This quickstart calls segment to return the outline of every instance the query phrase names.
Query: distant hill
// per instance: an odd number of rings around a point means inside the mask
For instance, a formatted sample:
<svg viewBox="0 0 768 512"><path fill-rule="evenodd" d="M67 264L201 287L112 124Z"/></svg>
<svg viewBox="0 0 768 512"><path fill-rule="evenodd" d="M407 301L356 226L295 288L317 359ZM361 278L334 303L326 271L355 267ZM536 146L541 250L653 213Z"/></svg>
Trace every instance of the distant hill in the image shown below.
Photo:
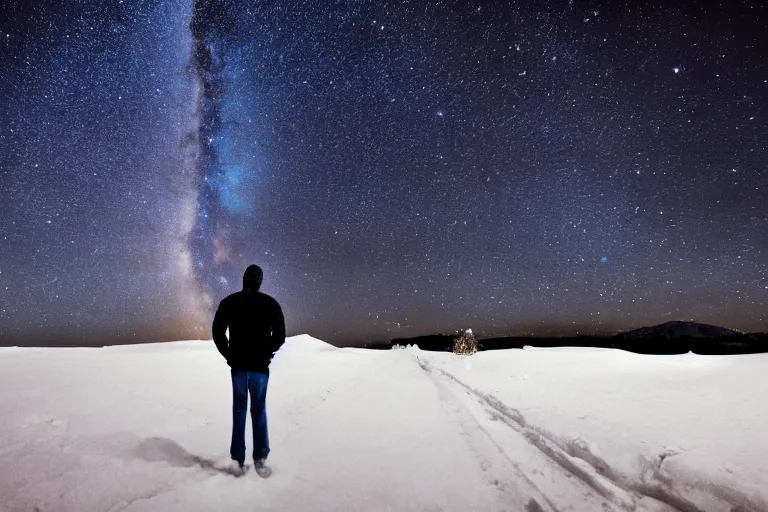
<svg viewBox="0 0 768 512"><path fill-rule="evenodd" d="M712 338L726 336L739 336L744 334L738 331L722 327L702 323L679 321L672 321L649 327L644 327L618 334L617 338L628 338L632 339L641 338L659 338L672 339L684 337L701 338Z"/></svg>
<svg viewBox="0 0 768 512"><path fill-rule="evenodd" d="M694 322L673 321L657 325L633 330L618 334L613 338L615 347L632 352L645 353L674 354L692 352L699 354L743 354L768 352L768 336L764 333L755 333L749 334L718 326Z"/></svg>

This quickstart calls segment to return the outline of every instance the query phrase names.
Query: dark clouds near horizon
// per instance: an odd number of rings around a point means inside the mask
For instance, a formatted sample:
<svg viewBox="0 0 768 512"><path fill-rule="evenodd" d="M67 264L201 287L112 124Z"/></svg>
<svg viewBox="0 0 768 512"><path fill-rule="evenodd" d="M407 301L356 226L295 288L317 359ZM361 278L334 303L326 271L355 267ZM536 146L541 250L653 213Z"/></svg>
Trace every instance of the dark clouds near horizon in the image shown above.
<svg viewBox="0 0 768 512"><path fill-rule="evenodd" d="M674 319L690 319L745 330L768 330L768 86L766 6L758 2L696 3L642 2L363 2L341 1L269 2L199 1L5 2L0 7L0 252L0 342L67 344L208 337L211 309L223 296L239 289L241 272L251 261L265 268L264 289L283 304L289 329L336 342L380 340L471 326L481 334L606 332Z"/></svg>

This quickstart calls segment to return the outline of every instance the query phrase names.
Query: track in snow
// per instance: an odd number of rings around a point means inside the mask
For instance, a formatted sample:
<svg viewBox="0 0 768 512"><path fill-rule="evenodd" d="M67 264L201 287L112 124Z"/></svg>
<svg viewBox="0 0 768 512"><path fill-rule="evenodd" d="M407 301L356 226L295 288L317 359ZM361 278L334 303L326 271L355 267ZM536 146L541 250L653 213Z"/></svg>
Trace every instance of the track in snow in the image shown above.
<svg viewBox="0 0 768 512"><path fill-rule="evenodd" d="M687 503L664 503L646 494L624 488L610 478L610 469L601 460L589 461L570 454L554 440L549 438L538 429L528 424L520 412L504 404L494 397L475 390L445 370L433 366L422 357L415 356L417 362L438 388L441 398L452 413L456 415L466 434L466 439L481 459L481 465L492 469L493 479L502 490L513 481L518 486L524 486L532 497L527 507L527 511L626 511L671 512L675 511L694 512L698 509Z"/></svg>

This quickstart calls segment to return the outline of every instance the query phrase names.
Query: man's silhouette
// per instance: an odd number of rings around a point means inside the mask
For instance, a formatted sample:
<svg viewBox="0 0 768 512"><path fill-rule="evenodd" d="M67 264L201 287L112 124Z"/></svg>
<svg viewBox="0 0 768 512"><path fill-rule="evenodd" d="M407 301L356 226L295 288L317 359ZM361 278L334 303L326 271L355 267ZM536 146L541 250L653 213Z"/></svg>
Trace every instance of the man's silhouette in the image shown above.
<svg viewBox="0 0 768 512"><path fill-rule="evenodd" d="M219 352L224 356L231 369L233 393L233 428L230 452L231 458L237 462L240 470L244 470L245 452L245 428L249 391L251 399L251 413L254 445L253 450L254 467L258 470L264 469L266 459L270 451L268 437L266 411L266 397L270 363L274 354L285 341L284 317L280 306L275 299L259 291L263 278L262 268L251 264L246 270L243 277L243 290L230 295L220 302L213 321L213 339ZM225 336L228 327L229 337Z"/></svg>

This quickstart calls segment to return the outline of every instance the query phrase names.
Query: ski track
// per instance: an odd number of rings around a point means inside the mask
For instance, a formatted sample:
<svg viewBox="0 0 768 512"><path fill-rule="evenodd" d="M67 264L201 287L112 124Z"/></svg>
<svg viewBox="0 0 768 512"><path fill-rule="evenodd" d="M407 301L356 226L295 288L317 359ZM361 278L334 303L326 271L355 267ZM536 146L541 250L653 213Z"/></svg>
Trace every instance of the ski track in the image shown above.
<svg viewBox="0 0 768 512"><path fill-rule="evenodd" d="M437 380L432 381L436 387L441 405L448 415L452 416L452 422L460 427L462 437L473 453L482 472L486 473L489 485L499 491L504 502L508 505L512 502L521 502L520 497L529 497L526 506L527 511L559 512L554 505L525 474L515 462L509 458L502 448L475 417L454 395L454 390ZM422 369L429 371L422 365ZM514 474L514 478L509 477Z"/></svg>
<svg viewBox="0 0 768 512"><path fill-rule="evenodd" d="M529 424L521 413L498 400L469 386L450 373L429 363L426 359L415 355L416 362L443 392L441 396L450 395L452 400L475 419L477 432L484 434L513 467L516 474L533 488L540 498L535 501L540 508L530 510L580 511L613 511L636 510L660 512L703 512L684 498L671 495L652 484L628 486L614 475L609 464L590 453L587 444L573 441L563 442L544 430ZM578 503L573 503L574 494L583 497Z"/></svg>
<svg viewBox="0 0 768 512"><path fill-rule="evenodd" d="M426 371L435 371L474 398L493 419L500 420L512 429L520 433L533 445L574 475L582 479L604 496L615 499L614 489L631 499L624 504L627 510L642 509L687 512L706 512L710 508L699 506L686 497L687 493L707 496L723 510L734 512L767 512L766 503L757 498L715 482L700 479L693 475L678 475L678 480L672 479L663 466L667 461L682 453L674 450L664 450L653 457L641 456L644 460L644 471L638 476L622 474L593 451L585 440L559 437L541 426L530 424L520 411L505 404L496 397L473 388L449 372L414 354L420 366Z"/></svg>

